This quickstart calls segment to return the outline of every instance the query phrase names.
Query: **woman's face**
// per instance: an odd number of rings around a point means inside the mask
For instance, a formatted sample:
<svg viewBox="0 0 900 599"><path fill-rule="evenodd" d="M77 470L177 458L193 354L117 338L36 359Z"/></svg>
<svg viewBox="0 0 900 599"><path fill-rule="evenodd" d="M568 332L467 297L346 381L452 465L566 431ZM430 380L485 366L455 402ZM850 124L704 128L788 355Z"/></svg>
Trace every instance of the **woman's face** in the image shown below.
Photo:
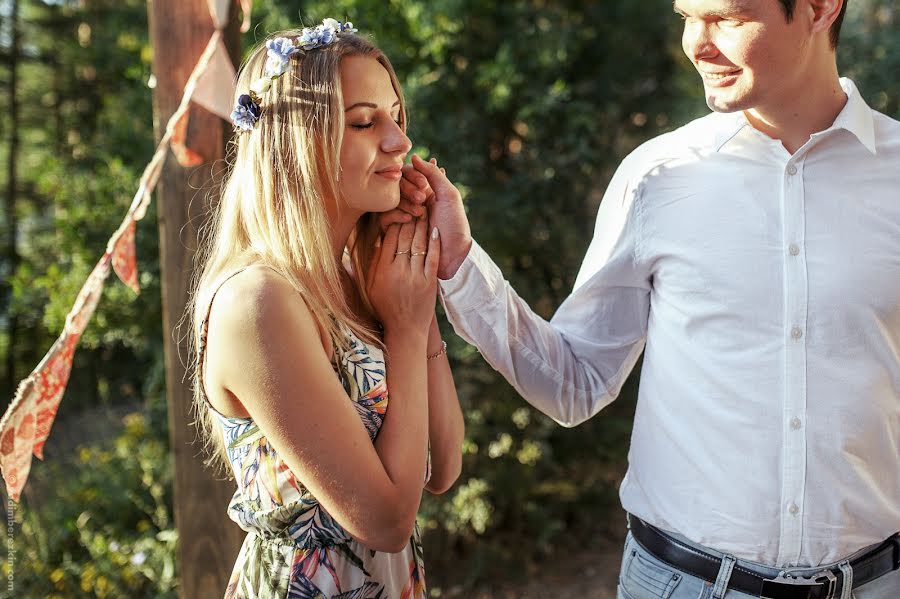
<svg viewBox="0 0 900 599"><path fill-rule="evenodd" d="M381 212L396 208L400 199L399 183L401 176L401 168L411 145L400 124L400 102L387 70L372 57L353 56L343 58L340 67L341 82L345 112L345 126L340 154L339 192L345 205L358 212Z"/></svg>

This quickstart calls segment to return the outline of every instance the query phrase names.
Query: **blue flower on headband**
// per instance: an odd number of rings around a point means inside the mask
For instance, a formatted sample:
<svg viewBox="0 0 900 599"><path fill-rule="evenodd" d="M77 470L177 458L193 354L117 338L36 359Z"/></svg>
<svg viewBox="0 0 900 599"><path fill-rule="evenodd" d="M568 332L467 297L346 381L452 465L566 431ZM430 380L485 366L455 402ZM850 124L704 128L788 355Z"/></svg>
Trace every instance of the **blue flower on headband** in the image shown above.
<svg viewBox="0 0 900 599"><path fill-rule="evenodd" d="M257 102L248 94L244 94L239 97L238 102L231 115L231 120L237 128L244 130L252 130L261 115L261 108Z"/></svg>
<svg viewBox="0 0 900 599"><path fill-rule="evenodd" d="M298 40L298 44L305 50L309 50L327 45L333 42L337 37L337 33L348 32L352 33L357 31L350 22L346 23L342 23L334 19L328 18L323 20L322 24L314 28L304 28L302 33Z"/></svg>
<svg viewBox="0 0 900 599"><path fill-rule="evenodd" d="M266 42L269 56L277 56L283 60L289 60L292 55L300 51L299 47L296 47L293 40L284 37L280 37Z"/></svg>
<svg viewBox="0 0 900 599"><path fill-rule="evenodd" d="M335 37L335 31L330 28L326 28L319 26L315 28L305 28L298 41L304 50L309 50L324 46L332 42Z"/></svg>

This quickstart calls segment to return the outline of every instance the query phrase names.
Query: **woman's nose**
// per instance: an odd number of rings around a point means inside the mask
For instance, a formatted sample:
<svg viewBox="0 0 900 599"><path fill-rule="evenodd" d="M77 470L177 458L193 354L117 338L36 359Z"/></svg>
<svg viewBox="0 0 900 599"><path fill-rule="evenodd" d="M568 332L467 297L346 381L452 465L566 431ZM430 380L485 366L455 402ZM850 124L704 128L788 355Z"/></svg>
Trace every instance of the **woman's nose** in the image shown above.
<svg viewBox="0 0 900 599"><path fill-rule="evenodd" d="M392 126L382 142L382 150L388 153L408 153L412 147L411 141L400 126L392 122Z"/></svg>

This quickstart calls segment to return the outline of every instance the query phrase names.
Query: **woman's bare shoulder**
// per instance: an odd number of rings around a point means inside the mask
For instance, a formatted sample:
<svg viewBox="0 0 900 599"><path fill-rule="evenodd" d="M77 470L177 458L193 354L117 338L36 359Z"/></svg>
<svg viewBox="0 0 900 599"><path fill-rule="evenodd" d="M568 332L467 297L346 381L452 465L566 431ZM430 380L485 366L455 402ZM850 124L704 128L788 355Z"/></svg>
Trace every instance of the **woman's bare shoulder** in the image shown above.
<svg viewBox="0 0 900 599"><path fill-rule="evenodd" d="M264 265L251 265L222 283L215 297L209 319L210 338L216 330L220 340L231 346L241 345L250 348L270 340L293 338L295 343L318 345L330 355L332 345L304 299L284 276Z"/></svg>

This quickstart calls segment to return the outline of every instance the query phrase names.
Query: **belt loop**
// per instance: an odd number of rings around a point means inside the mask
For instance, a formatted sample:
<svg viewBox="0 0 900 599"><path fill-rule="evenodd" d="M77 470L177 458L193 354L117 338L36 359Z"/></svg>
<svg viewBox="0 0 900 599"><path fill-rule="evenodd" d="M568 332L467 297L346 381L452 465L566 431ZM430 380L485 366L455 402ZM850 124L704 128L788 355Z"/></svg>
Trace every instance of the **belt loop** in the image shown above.
<svg viewBox="0 0 900 599"><path fill-rule="evenodd" d="M838 567L843 575L843 581L842 590L839 599L852 599L853 575L853 570L849 563L849 559L839 564Z"/></svg>
<svg viewBox="0 0 900 599"><path fill-rule="evenodd" d="M723 555L722 561L713 590L712 599L723 599L724 596L729 584L734 565L736 561L735 557L725 554L727 555Z"/></svg>

